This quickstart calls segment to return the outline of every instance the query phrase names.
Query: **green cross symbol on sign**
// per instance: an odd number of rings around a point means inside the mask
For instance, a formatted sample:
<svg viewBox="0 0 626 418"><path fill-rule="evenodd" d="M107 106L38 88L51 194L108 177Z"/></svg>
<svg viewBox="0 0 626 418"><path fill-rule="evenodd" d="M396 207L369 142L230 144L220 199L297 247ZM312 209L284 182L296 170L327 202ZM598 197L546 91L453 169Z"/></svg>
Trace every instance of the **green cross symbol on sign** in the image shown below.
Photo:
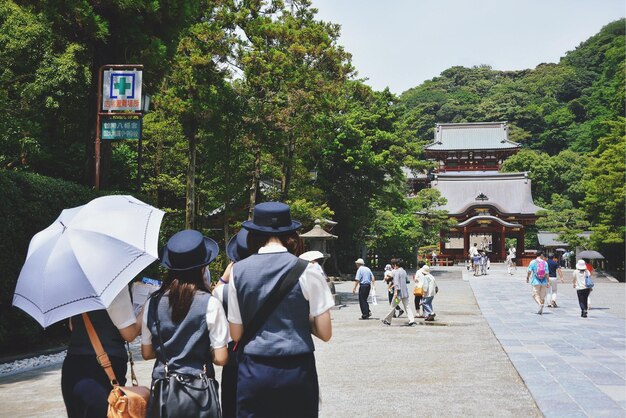
<svg viewBox="0 0 626 418"><path fill-rule="evenodd" d="M118 82L113 84L115 88L119 91L121 95L126 95L126 89L130 89L132 86L132 84L127 84L126 82L126 78L124 77L120 77Z"/></svg>

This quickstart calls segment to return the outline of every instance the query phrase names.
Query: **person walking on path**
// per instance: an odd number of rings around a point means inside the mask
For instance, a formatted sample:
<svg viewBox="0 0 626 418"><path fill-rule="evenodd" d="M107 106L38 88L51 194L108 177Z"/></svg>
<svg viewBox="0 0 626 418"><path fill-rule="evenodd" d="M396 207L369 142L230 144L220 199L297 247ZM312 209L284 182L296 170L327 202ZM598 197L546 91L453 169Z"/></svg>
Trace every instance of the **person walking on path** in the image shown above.
<svg viewBox="0 0 626 418"><path fill-rule="evenodd" d="M401 301L407 314L408 321L408 325L412 326L416 325L415 321L415 317L409 302L409 294L407 284L407 274L403 267L403 262L399 259L393 259L391 263L394 270L393 283L394 291L392 303L392 308L386 317L382 321L384 325L390 326L396 308Z"/></svg>
<svg viewBox="0 0 626 418"><path fill-rule="evenodd" d="M388 300L390 307L392 304L394 291L393 282L394 271L390 264L385 265L385 270L383 278L387 285L388 295ZM396 306L396 312L394 312L394 317L399 317L405 312L398 307L400 306Z"/></svg>
<svg viewBox="0 0 626 418"><path fill-rule="evenodd" d="M67 354L62 365L61 380L62 395L69 418L80 417L106 417L108 405L107 399L111 390L111 383L106 373L100 364L88 335L88 331L81 315L77 315L70 318L69 324L71 333ZM126 385L126 375L128 359L125 342L131 342L140 334L141 326L142 310L135 316L128 287L124 287L108 308L89 312L88 317L94 328L108 356L117 379L121 386Z"/></svg>
<svg viewBox="0 0 626 418"><path fill-rule="evenodd" d="M549 280L548 265L543 256L543 252L538 252L536 259L531 261L528 265L526 283L530 280L533 290L533 298L539 306L537 313L540 315L543 313L545 298L547 291L547 289L550 285Z"/></svg>
<svg viewBox="0 0 626 418"><path fill-rule="evenodd" d="M585 261L586 268L589 273L590 277L594 276L593 275L594 269L592 265L588 259L583 259L584 263ZM588 300L587 299L588 310L592 309L591 308L591 293L589 293Z"/></svg>
<svg viewBox="0 0 626 418"><path fill-rule="evenodd" d="M485 251L484 250L481 254L480 263L480 271L481 275L487 275L488 259L488 257Z"/></svg>
<svg viewBox="0 0 626 418"><path fill-rule="evenodd" d="M229 283L228 306L231 338L236 341L239 360L237 391L237 417L317 417L319 413L319 383L314 353L315 347L313 335L325 342L332 338L332 328L330 308L334 306L334 299L325 279L314 266L296 257L302 253L302 241L296 231L302 224L291 219L290 206L280 202L263 202L254 207L252 220L242 222L242 227L248 230L247 244L250 255L232 266Z"/></svg>
<svg viewBox="0 0 626 418"><path fill-rule="evenodd" d="M226 247L226 253L231 262L227 266L221 277L214 288L212 295L221 302L227 317L228 315L228 304L229 282L232 266L237 262L248 257L249 255L247 244L248 231L243 228L230 239ZM227 364L223 365L221 377L221 388L220 393L223 418L236 418L238 365L236 352L234 352L235 343L230 337L229 333L228 351L229 355Z"/></svg>
<svg viewBox="0 0 626 418"><path fill-rule="evenodd" d="M169 270L161 288L146 302L142 326L141 351L143 359L156 359L152 374L152 388L147 417L161 417L160 403L166 400L160 398L160 389L170 377L170 373L176 374L186 379L215 378L213 364L224 366L228 359L228 323L222 304L210 294L205 277L206 268L215 258L219 251L217 243L194 230L185 230L172 235L162 252L161 264ZM219 417L219 407L214 414L200 411L192 394L181 399L181 405L186 404L185 411L164 411L170 414L182 417ZM219 404L219 399L212 399L215 403Z"/></svg>
<svg viewBox="0 0 626 418"><path fill-rule="evenodd" d="M507 270L508 274L512 275L513 274L513 270L516 270L516 250L514 246L511 246L508 251L508 253L506 259Z"/></svg>
<svg viewBox="0 0 626 418"><path fill-rule="evenodd" d="M588 309L588 299L589 295L592 290L591 274L587 268L584 260L577 260L576 269L573 273L573 287L577 290L577 294L581 311L581 317L587 317Z"/></svg>
<svg viewBox="0 0 626 418"><path fill-rule="evenodd" d="M355 262L357 269L353 291L354 295L358 286L359 288L359 302L361 313L361 320L366 320L372 316L367 299L370 293L371 288L375 285L375 279L371 270L363 264L365 264L363 259L359 257Z"/></svg>
<svg viewBox="0 0 626 418"><path fill-rule="evenodd" d="M469 250L469 254L470 262L474 272L474 276L477 276L480 263L479 251L477 247L477 243L474 243L472 247Z"/></svg>
<svg viewBox="0 0 626 418"><path fill-rule="evenodd" d="M434 278L430 273L430 269L428 265L424 265L421 270L423 275L422 290L423 295L421 303L424 311L425 321L433 321L436 315L434 311L432 303L434 298L438 291L438 287L436 282Z"/></svg>
<svg viewBox="0 0 626 418"><path fill-rule="evenodd" d="M556 254L551 254L547 262L548 264L550 286L549 289L550 290L548 307L554 308L558 307L556 300L558 287L557 276L561 283L564 283L563 275L561 267Z"/></svg>
<svg viewBox="0 0 626 418"><path fill-rule="evenodd" d="M417 265L418 268L413 278L414 282L414 301L416 318L423 318L424 315L421 303L423 292L422 286L424 274L422 268L426 265L423 261L419 261Z"/></svg>

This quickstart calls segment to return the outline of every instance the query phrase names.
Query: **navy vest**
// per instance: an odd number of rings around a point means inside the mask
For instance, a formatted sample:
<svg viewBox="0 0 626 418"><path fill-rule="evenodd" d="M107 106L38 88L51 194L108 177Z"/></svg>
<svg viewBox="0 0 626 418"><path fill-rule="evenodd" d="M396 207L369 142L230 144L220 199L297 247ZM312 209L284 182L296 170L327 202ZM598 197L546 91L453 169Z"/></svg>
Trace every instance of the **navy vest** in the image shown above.
<svg viewBox="0 0 626 418"><path fill-rule="evenodd" d="M206 322L206 315L208 303L211 295L205 292L197 291L195 295L187 315L180 323L174 323L171 318L168 295L166 294L161 298L158 307L154 303L156 299L151 297L147 321L147 325L152 335L152 346L158 356L152 374L153 379L165 377L164 358L155 319L155 310L158 309L158 316L160 323L161 338L167 355L169 371L184 374L198 375L206 364L206 375L214 378L214 371L211 356L211 349L209 333Z"/></svg>
<svg viewBox="0 0 626 418"><path fill-rule="evenodd" d="M313 352L315 348L311 335L311 327L309 321L309 302L304 298L299 281L279 304L258 332L244 348L244 354L273 357L299 355ZM234 283L242 319L244 330L260 307L265 301L279 279L289 271L296 263L297 257L287 252L280 253L256 254L238 262L233 270L235 279Z"/></svg>
<svg viewBox="0 0 626 418"><path fill-rule="evenodd" d="M106 310L96 310L88 313L90 319L105 351L110 356L117 357L127 361L127 354L125 346L125 342L116 326L113 323ZM91 343L81 315L76 315L71 318L72 326L72 331L68 348L68 355L91 355L95 356L95 352Z"/></svg>

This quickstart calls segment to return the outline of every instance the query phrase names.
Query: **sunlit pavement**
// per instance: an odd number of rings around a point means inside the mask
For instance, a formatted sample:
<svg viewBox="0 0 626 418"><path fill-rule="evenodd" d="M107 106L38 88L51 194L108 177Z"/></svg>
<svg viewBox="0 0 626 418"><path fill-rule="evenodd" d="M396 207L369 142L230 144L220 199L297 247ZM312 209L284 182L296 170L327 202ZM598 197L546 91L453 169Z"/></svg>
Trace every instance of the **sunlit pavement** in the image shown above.
<svg viewBox="0 0 626 418"><path fill-rule="evenodd" d="M525 269L519 268L511 277L501 267L496 269L488 276L476 277L464 272L464 278L469 280L483 315L530 391L541 411L547 417L603 416L626 417L626 322L624 318L624 284L598 280L591 296L591 308L588 318L581 318L576 294L571 283L571 270L565 273L565 283L558 283L558 308L545 308L542 315L537 314L538 307L531 296L531 286L525 282Z"/></svg>
<svg viewBox="0 0 626 418"><path fill-rule="evenodd" d="M389 311L384 284L379 280L376 285L379 304L371 306L373 319L361 321L357 298L352 292L353 282L339 282L335 285L345 306L332 311L334 336L328 344L315 340L321 398L320 417L341 417L490 416L499 417L568 416L624 416L626 389L624 382L625 356L624 283L598 282L592 296L592 308L587 319L581 319L574 290L567 284L559 285L559 309L545 309L543 315L539 315L521 267L510 277L502 265L493 264L488 275L474 278L462 267L434 267L433 272L441 289L433 304L437 315L435 323L426 325L421 318L417 327L408 328L406 315L393 319L391 327L379 322ZM56 417L65 415L60 386L60 364L0 379L0 417ZM148 386L153 362L140 360L136 364L140 383ZM220 367L215 369L219 380Z"/></svg>

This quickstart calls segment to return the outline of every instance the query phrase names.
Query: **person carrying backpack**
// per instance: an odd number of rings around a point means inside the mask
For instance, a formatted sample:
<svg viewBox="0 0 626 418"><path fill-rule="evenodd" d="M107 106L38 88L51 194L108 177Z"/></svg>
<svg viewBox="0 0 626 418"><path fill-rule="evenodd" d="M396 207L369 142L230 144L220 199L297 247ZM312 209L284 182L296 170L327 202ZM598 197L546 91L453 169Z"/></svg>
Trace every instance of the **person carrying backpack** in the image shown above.
<svg viewBox="0 0 626 418"><path fill-rule="evenodd" d="M533 297L539 307L537 314L541 315L543 313L545 297L547 293L547 289L550 285L549 280L549 274L548 265L544 257L543 252L538 252L536 259L530 262L527 271L526 283L530 282L533 288Z"/></svg>

